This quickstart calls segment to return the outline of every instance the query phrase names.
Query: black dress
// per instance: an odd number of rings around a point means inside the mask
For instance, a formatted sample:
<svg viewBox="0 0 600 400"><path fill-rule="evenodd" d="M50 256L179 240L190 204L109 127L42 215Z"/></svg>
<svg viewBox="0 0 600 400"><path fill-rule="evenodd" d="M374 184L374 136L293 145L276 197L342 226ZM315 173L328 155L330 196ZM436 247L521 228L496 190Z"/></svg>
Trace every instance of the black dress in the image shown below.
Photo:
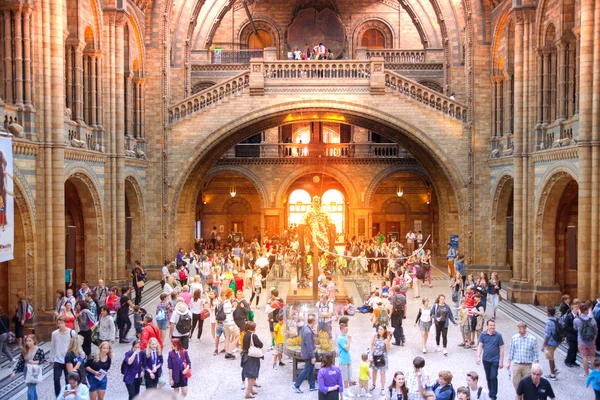
<svg viewBox="0 0 600 400"><path fill-rule="evenodd" d="M242 373L245 378L250 379L258 379L259 375L260 367L260 358L248 357L248 351L250 347L251 337L253 337L252 341L255 347L263 349L263 344L260 340L256 334L251 334L248 332L244 335L243 344L243 351L241 357L241 366L243 369Z"/></svg>

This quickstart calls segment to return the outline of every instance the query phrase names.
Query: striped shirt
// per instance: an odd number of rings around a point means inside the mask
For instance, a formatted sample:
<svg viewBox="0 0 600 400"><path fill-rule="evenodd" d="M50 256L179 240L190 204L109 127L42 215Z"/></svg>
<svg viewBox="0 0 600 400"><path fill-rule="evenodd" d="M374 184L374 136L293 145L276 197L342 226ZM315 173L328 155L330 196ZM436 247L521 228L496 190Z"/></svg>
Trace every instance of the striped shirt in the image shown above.
<svg viewBox="0 0 600 400"><path fill-rule="evenodd" d="M515 334L512 338L509 350L508 359L517 364L530 364L539 359L537 341L536 337L527 332L524 337L519 334Z"/></svg>

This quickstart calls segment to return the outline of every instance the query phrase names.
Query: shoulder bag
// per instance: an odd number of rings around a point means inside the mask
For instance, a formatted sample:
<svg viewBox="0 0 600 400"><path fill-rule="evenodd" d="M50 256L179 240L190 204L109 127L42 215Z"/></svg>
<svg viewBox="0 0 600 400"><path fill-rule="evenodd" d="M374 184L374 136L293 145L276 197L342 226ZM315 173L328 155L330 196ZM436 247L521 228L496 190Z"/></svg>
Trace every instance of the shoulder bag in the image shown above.
<svg viewBox="0 0 600 400"><path fill-rule="evenodd" d="M26 374L25 383L28 384L38 384L42 382L43 378L42 370L42 366L39 364L28 364L30 363L26 364Z"/></svg>
<svg viewBox="0 0 600 400"><path fill-rule="evenodd" d="M262 358L263 354L262 349L259 348L254 346L254 344L253 340L254 334L251 334L250 345L248 352L248 356L254 358Z"/></svg>

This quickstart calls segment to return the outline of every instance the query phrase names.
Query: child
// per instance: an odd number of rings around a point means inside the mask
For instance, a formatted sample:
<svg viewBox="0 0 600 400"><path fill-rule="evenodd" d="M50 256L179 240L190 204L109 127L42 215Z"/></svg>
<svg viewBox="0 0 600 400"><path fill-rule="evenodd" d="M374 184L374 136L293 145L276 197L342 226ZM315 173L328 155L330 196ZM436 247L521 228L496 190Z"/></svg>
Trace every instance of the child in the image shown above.
<svg viewBox="0 0 600 400"><path fill-rule="evenodd" d="M274 353L273 369L277 370L277 363L280 366L286 366L282 361L283 350L284 340L284 335L285 329L283 321L283 316L279 314L278 319L278 323L274 327L275 340Z"/></svg>
<svg viewBox="0 0 600 400"><path fill-rule="evenodd" d="M596 358L594 361L594 368L588 376L586 382L586 389L591 383L595 394L595 399L598 400L600 399L600 359Z"/></svg>
<svg viewBox="0 0 600 400"><path fill-rule="evenodd" d="M368 391L369 381L369 370L370 364L368 361L368 355L364 352L361 357L362 360L360 364L359 371L359 388L360 392L359 397L365 396L370 398L374 396Z"/></svg>
<svg viewBox="0 0 600 400"><path fill-rule="evenodd" d="M385 281L382 281L381 284L381 295L383 296L384 293L389 293L389 287L387 286Z"/></svg>
<svg viewBox="0 0 600 400"><path fill-rule="evenodd" d="M470 348L470 337L468 311L466 306L466 302L463 298L460 302L460 306L458 309L458 319L463 340L463 341L459 346L461 347Z"/></svg>
<svg viewBox="0 0 600 400"><path fill-rule="evenodd" d="M138 340L141 338L141 334L143 329L143 319L142 310L139 305L137 305L133 307L134 313L134 325L136 333L136 337Z"/></svg>
<svg viewBox="0 0 600 400"><path fill-rule="evenodd" d="M406 386L408 390L408 400L422 399L422 395L421 394L423 390L427 388L427 383L429 379L428 373L424 370L425 364L425 360L421 357L415 357L413 360L413 368L406 373L405 378Z"/></svg>
<svg viewBox="0 0 600 400"><path fill-rule="evenodd" d="M326 281L327 279L327 288L328 300L331 302L335 303L335 298L337 289L336 288L335 282L333 281L331 276L327 276Z"/></svg>

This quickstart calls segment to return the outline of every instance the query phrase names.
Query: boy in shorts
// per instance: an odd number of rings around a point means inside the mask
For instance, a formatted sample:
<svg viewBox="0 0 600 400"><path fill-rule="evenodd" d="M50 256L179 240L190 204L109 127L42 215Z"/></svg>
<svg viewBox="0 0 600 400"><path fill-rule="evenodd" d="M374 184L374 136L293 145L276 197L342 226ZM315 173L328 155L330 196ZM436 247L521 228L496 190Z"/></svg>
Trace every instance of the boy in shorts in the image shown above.
<svg viewBox="0 0 600 400"><path fill-rule="evenodd" d="M350 382L352 381L351 372L352 374L351 358L349 350L352 342L352 338L349 334L348 324L342 323L340 325L340 333L337 339L337 348L339 356L338 358L339 362L339 368L341 371L343 379L344 391L344 396L350 398L355 397L351 391L347 390Z"/></svg>
<svg viewBox="0 0 600 400"><path fill-rule="evenodd" d="M364 397L362 396L370 397L374 396L369 392L368 388L369 384L369 369L370 365L368 361L368 355L364 352L361 357L361 362L359 368L359 388L360 392L359 397Z"/></svg>
<svg viewBox="0 0 600 400"><path fill-rule="evenodd" d="M273 327L275 336L274 341L275 346L274 347L275 353L274 351L274 356L273 369L277 370L278 369L277 365L283 366L285 365L282 361L283 350L284 340L284 329L285 329L283 321L283 316L278 316L278 323Z"/></svg>

